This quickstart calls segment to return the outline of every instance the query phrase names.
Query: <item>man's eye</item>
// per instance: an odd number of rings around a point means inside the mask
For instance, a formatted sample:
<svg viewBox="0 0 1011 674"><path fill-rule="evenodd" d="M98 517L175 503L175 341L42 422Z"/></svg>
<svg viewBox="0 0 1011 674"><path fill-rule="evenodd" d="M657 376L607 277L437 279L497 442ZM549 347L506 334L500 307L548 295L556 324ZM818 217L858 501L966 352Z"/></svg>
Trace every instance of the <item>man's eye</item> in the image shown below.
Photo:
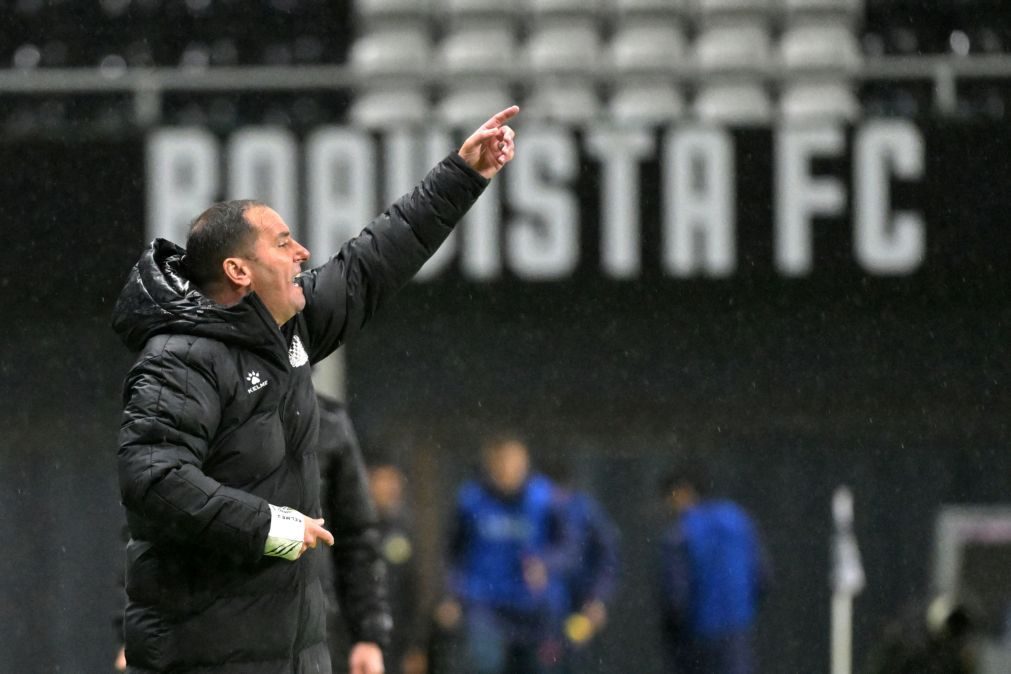
<svg viewBox="0 0 1011 674"><path fill-rule="evenodd" d="M287 240L283 240L285 241L281 241L278 245L281 247L289 245Z"/></svg>

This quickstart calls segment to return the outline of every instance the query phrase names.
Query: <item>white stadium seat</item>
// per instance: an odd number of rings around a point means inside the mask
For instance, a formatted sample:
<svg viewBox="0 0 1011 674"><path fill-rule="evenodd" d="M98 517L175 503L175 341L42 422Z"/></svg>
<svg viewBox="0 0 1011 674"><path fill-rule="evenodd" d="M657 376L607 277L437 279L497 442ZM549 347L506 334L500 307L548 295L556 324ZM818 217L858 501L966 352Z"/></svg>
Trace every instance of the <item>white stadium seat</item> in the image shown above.
<svg viewBox="0 0 1011 674"><path fill-rule="evenodd" d="M685 65L688 58L686 40L677 21L646 20L623 23L616 31L611 41L609 51L612 64L617 72L622 73L648 71L672 72Z"/></svg>
<svg viewBox="0 0 1011 674"><path fill-rule="evenodd" d="M780 55L782 64L788 71L827 70L852 72L859 68L861 61L861 51L857 39L846 26L832 23L822 24L798 25L787 30L783 35L780 42Z"/></svg>
<svg viewBox="0 0 1011 674"><path fill-rule="evenodd" d="M725 19L736 20L743 18L757 20L769 24L776 15L777 6L774 0L695 0L697 13L701 22L708 25Z"/></svg>
<svg viewBox="0 0 1011 674"><path fill-rule="evenodd" d="M799 15L817 17L854 20L862 16L864 11L864 0L781 0L784 9L788 18Z"/></svg>
<svg viewBox="0 0 1011 674"><path fill-rule="evenodd" d="M524 0L431 0L436 6L439 18L451 24L456 24L473 19L483 20L491 18L504 19L508 20L520 15L524 7Z"/></svg>
<svg viewBox="0 0 1011 674"><path fill-rule="evenodd" d="M450 73L459 74L497 72L504 72L514 65L516 54L516 46L515 35L511 28L498 23L463 26L446 36L440 44L438 49L440 62Z"/></svg>
<svg viewBox="0 0 1011 674"><path fill-rule="evenodd" d="M694 56L696 65L705 73L726 72L761 72L769 66L772 47L769 31L757 24L746 23L713 26L704 30L696 39Z"/></svg>
<svg viewBox="0 0 1011 674"><path fill-rule="evenodd" d="M582 125L598 119L600 115L600 103L598 95L590 83L567 77L564 81L544 81L536 84L522 106L525 121L559 122L563 124Z"/></svg>
<svg viewBox="0 0 1011 674"><path fill-rule="evenodd" d="M600 36L593 22L571 20L559 22L542 22L535 27L526 44L526 57L531 68L541 72L585 71L591 69L596 65L601 49Z"/></svg>
<svg viewBox="0 0 1011 674"><path fill-rule="evenodd" d="M363 128L379 130L394 127L426 124L429 120L429 102L420 90L402 86L392 86L387 89L378 89L366 91L357 95L350 109L349 117L354 124Z"/></svg>
<svg viewBox="0 0 1011 674"><path fill-rule="evenodd" d="M354 6L357 14L366 24L373 24L401 17L429 17L431 10L430 0L356 0Z"/></svg>
<svg viewBox="0 0 1011 674"><path fill-rule="evenodd" d="M603 7L602 0L526 0L526 10L535 16L560 15L592 15L600 13Z"/></svg>
<svg viewBox="0 0 1011 674"><path fill-rule="evenodd" d="M723 83L703 86L696 96L694 107L696 117L705 123L735 125L760 125L770 123L772 116L772 106L769 94L764 86L754 83Z"/></svg>
<svg viewBox="0 0 1011 674"><path fill-rule="evenodd" d="M381 28L357 38L351 46L349 63L358 71L370 74L406 74L419 72L431 62L431 40L427 29L421 24L398 25L387 28Z"/></svg>
<svg viewBox="0 0 1011 674"><path fill-rule="evenodd" d="M610 4L613 10L621 17L639 14L647 14L653 16L665 15L682 16L688 12L692 0L611 0Z"/></svg>
<svg viewBox="0 0 1011 674"><path fill-rule="evenodd" d="M435 115L440 124L448 128L470 130L485 122L491 114L516 102L505 85L482 83L474 83L470 85L462 84L447 91L438 102Z"/></svg>
<svg viewBox="0 0 1011 674"><path fill-rule="evenodd" d="M676 86L668 82L656 82L654 83L636 83L620 85L613 92L608 103L608 113L611 120L618 125L629 125L652 126L665 124L683 117L685 113L685 104L683 96Z"/></svg>
<svg viewBox="0 0 1011 674"><path fill-rule="evenodd" d="M841 121L852 121L860 116L861 108L859 101L851 86L845 82L813 82L788 84L782 93L780 99L780 116L786 122Z"/></svg>

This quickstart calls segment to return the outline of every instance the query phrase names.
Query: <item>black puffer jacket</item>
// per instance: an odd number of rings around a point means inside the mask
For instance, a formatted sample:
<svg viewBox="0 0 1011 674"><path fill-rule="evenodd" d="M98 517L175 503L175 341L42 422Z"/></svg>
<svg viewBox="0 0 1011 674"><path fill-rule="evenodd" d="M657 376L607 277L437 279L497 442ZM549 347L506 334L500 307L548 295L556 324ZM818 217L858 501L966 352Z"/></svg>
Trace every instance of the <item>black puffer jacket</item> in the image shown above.
<svg viewBox="0 0 1011 674"><path fill-rule="evenodd" d="M318 410L308 367L349 339L399 287L408 281L441 243L488 183L454 154L435 167L415 190L401 199L323 265L299 276L306 300L305 309L279 329L255 293L230 308L214 304L190 285L179 270L183 249L157 239L133 269L117 303L112 324L129 348L141 351L124 384L125 409L119 440L119 479L131 536L127 551L126 652L131 671L278 673L331 671L325 642L324 601L319 578L319 553L311 550L294 563L262 555L270 523L269 503L319 517ZM348 607L347 614L363 616L355 630L359 639L384 642L389 632L389 616Z"/></svg>

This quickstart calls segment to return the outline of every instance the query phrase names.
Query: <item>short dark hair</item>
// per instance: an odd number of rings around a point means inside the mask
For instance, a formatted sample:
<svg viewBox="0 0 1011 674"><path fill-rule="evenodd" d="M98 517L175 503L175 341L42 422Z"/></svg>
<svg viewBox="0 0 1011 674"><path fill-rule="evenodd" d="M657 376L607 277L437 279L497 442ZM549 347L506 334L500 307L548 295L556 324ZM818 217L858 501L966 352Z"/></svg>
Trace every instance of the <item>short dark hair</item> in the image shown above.
<svg viewBox="0 0 1011 674"><path fill-rule="evenodd" d="M664 495L669 495L675 488L684 487L690 487L701 496L709 495L712 491L713 483L707 464L699 458L692 457L679 460L671 468L661 479L658 486Z"/></svg>
<svg viewBox="0 0 1011 674"><path fill-rule="evenodd" d="M255 237L255 231L245 216L246 211L253 207L266 206L262 202L251 200L234 200L212 204L191 223L186 245L185 268L188 279L201 289L224 280L223 261L227 258L243 252L252 247Z"/></svg>
<svg viewBox="0 0 1011 674"><path fill-rule="evenodd" d="M496 451L508 445L516 444L521 446L527 450L527 442L520 434L507 430L493 433L486 436L481 445L482 449L485 453Z"/></svg>

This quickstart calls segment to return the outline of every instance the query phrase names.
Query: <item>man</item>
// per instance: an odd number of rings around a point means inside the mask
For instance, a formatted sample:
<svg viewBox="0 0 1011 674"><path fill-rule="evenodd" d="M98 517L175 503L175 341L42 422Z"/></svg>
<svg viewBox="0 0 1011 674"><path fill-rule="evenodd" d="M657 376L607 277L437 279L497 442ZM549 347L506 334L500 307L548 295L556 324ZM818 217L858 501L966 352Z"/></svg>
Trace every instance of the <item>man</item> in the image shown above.
<svg viewBox="0 0 1011 674"><path fill-rule="evenodd" d="M388 572L391 610L395 627L390 644L389 653L392 660L387 667L388 674L423 674L427 669L423 621L428 614L420 604L422 598L420 576L410 524L407 517L404 497L405 477L399 467L391 462L379 462L369 466L368 475L369 492L376 507L380 540L379 550Z"/></svg>
<svg viewBox="0 0 1011 674"><path fill-rule="evenodd" d="M530 474L528 451L524 443L510 435L489 440L483 448L484 480L466 482L459 491L449 551L449 590L452 596L437 611L440 616L462 616L465 667L461 670L470 674L538 674L556 662L544 662L540 649L551 637L552 573L563 563L554 557L560 547L561 524L556 518L552 500L553 486L544 476Z"/></svg>
<svg viewBox="0 0 1011 674"><path fill-rule="evenodd" d="M563 571L555 602L556 623L555 632L563 644L564 660L555 672L589 672L593 667L596 657L590 648L607 622L607 607L615 591L619 566L619 534L617 528L600 503L588 493L576 487L569 467L556 460L545 471L554 483L554 508L562 523L564 544L567 549L563 557L571 562Z"/></svg>
<svg viewBox="0 0 1011 674"><path fill-rule="evenodd" d="M664 495L678 517L663 537L661 594L666 642L677 674L751 674L755 669L751 640L759 603L766 591L769 577L768 565L756 528L748 515L732 501L708 498L710 481L701 463L686 461L673 470L661 485Z"/></svg>
<svg viewBox="0 0 1011 674"><path fill-rule="evenodd" d="M345 406L336 400L317 393L320 416L318 451L321 479L321 503L324 516L333 526L332 532L337 543L332 549L322 549L320 575L326 590L328 641L334 672L348 671L342 665L353 643L361 643L370 630L381 629L388 642L390 611L388 600L387 569L380 551L381 531L376 507L370 497L365 464L354 426ZM400 626L394 614L393 619L394 634Z"/></svg>
<svg viewBox="0 0 1011 674"><path fill-rule="evenodd" d="M514 134L506 124L519 110L514 106L495 115L408 193L321 267L300 273L310 253L295 240L281 217L267 206L245 200L214 205L194 221L185 249L157 239L136 264L116 305L113 324L127 346L141 352L126 379L119 454L120 487L131 536L127 552L126 658L130 672L331 672L325 634L324 599L313 551L318 542L335 543L320 517L319 472L316 450L318 411L309 368L355 334L396 289L408 281L448 235L485 186L514 155ZM348 662L353 674L374 674L383 670L381 649L390 625L385 620L361 625Z"/></svg>

